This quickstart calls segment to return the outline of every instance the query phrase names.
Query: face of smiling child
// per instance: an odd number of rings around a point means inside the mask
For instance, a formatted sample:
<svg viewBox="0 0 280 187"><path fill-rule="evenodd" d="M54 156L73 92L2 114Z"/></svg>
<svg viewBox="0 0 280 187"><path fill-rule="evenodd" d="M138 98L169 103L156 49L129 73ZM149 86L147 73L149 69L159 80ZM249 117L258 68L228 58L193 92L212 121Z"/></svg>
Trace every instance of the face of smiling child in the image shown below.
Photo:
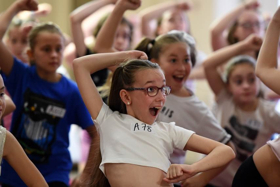
<svg viewBox="0 0 280 187"><path fill-rule="evenodd" d="M184 84L188 77L190 73L192 68L190 52L190 49L186 43L182 42L178 42L169 45L163 48L163 49L161 53L160 52L159 59L155 61L159 64L165 75L166 79L166 84L172 88L171 93L176 95L181 93L185 91Z"/></svg>
<svg viewBox="0 0 280 187"><path fill-rule="evenodd" d="M161 108L162 108L165 102L166 97L159 88L157 95L153 96L154 97L149 96L145 90L142 90L128 91L128 94L131 99L130 103L127 107L127 114L128 114L147 124L153 124L157 117ZM131 86L134 88L147 88L153 86L160 88L164 86L165 86L165 78L163 72L159 69L144 69L146 70L141 70L135 73L135 83Z"/></svg>

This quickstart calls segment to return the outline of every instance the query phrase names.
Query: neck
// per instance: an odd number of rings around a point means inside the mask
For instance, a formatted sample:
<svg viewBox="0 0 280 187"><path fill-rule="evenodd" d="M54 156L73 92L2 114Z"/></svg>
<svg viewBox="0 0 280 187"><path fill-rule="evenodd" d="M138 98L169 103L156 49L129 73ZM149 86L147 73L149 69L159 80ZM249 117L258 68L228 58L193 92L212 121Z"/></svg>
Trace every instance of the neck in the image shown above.
<svg viewBox="0 0 280 187"><path fill-rule="evenodd" d="M59 82L62 76L60 74L55 72L51 73L38 71L38 70L37 68L37 73L40 78L48 82L53 82L51 83Z"/></svg>
<svg viewBox="0 0 280 187"><path fill-rule="evenodd" d="M171 90L171 94L172 94L179 97L189 97L193 95L193 93L186 88L184 87L183 87L179 90L172 91L172 88Z"/></svg>
<svg viewBox="0 0 280 187"><path fill-rule="evenodd" d="M241 103L235 102L238 108L239 108L243 111L249 112L254 111L257 109L258 105L258 100L259 102L258 98L255 98L252 102L246 103Z"/></svg>

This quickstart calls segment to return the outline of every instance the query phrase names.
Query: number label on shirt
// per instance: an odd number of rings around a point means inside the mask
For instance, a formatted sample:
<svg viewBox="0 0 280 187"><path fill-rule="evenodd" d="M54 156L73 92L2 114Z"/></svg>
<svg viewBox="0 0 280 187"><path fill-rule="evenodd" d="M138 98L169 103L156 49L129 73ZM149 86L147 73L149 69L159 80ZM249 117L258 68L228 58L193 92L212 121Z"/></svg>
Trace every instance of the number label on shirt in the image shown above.
<svg viewBox="0 0 280 187"><path fill-rule="evenodd" d="M153 126L143 123L133 123L135 124L131 124L131 131L136 132L141 132L154 133L154 131Z"/></svg>

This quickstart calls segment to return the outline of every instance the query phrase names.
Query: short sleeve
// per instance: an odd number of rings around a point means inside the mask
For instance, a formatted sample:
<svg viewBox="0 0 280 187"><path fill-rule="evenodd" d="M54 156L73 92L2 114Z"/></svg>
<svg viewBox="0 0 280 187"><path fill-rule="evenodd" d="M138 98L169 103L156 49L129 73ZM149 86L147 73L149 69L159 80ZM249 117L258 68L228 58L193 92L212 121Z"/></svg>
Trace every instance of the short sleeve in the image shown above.
<svg viewBox="0 0 280 187"><path fill-rule="evenodd" d="M183 128L178 126L176 126L174 122L171 122L170 124L172 128L171 132L171 137L173 141L174 145L174 147L180 149L180 150L184 150L184 148L192 134L194 134L194 132Z"/></svg>
<svg viewBox="0 0 280 187"><path fill-rule="evenodd" d="M19 84L23 83L20 81L22 80L24 75L28 72L25 71L28 69L28 66L16 58L14 58L14 63L11 71L9 75L2 74L3 76L4 82L5 80L5 85L7 88L12 97L14 96L16 88L17 88L18 84Z"/></svg>
<svg viewBox="0 0 280 187"><path fill-rule="evenodd" d="M271 148L275 155L278 159L280 162L280 135L278 138L272 141L268 141L267 143Z"/></svg>
<svg viewBox="0 0 280 187"><path fill-rule="evenodd" d="M103 104L96 119L93 119L93 120L95 124L97 129L99 129L100 125L107 119L107 117L113 113L113 112L103 101Z"/></svg>
<svg viewBox="0 0 280 187"><path fill-rule="evenodd" d="M272 102L268 101L262 100L263 104L263 112L265 112L265 118L264 120L269 124L269 128L271 128L273 132L275 132L280 133L280 114L276 109L276 104Z"/></svg>

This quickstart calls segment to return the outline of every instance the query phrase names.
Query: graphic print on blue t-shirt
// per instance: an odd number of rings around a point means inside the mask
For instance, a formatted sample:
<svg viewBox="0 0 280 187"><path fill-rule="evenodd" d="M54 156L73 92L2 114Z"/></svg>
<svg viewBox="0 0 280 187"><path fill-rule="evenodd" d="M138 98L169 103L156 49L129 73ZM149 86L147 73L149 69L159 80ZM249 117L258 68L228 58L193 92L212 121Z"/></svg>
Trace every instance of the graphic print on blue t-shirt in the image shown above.
<svg viewBox="0 0 280 187"><path fill-rule="evenodd" d="M232 137L231 141L232 140L236 147L236 158L240 161L242 162L246 160L253 152L256 145L255 145L254 141L257 137L259 133L259 129L260 129L262 125L259 121L255 120L248 120L245 124L241 124L237 118L236 116L232 116L229 121L230 127L225 127L225 129Z"/></svg>
<svg viewBox="0 0 280 187"><path fill-rule="evenodd" d="M169 109L168 108L164 106L161 111L162 115L163 113L164 115L169 117L170 118L171 118L174 112L173 110Z"/></svg>
<svg viewBox="0 0 280 187"><path fill-rule="evenodd" d="M31 160L35 163L44 163L48 162L48 159L51 154L51 147L56 137L56 126L60 119L64 117L66 111L65 104L60 102L32 92L28 89L24 95L24 103L22 115L18 118L12 130L13 133L17 138L19 142Z"/></svg>

